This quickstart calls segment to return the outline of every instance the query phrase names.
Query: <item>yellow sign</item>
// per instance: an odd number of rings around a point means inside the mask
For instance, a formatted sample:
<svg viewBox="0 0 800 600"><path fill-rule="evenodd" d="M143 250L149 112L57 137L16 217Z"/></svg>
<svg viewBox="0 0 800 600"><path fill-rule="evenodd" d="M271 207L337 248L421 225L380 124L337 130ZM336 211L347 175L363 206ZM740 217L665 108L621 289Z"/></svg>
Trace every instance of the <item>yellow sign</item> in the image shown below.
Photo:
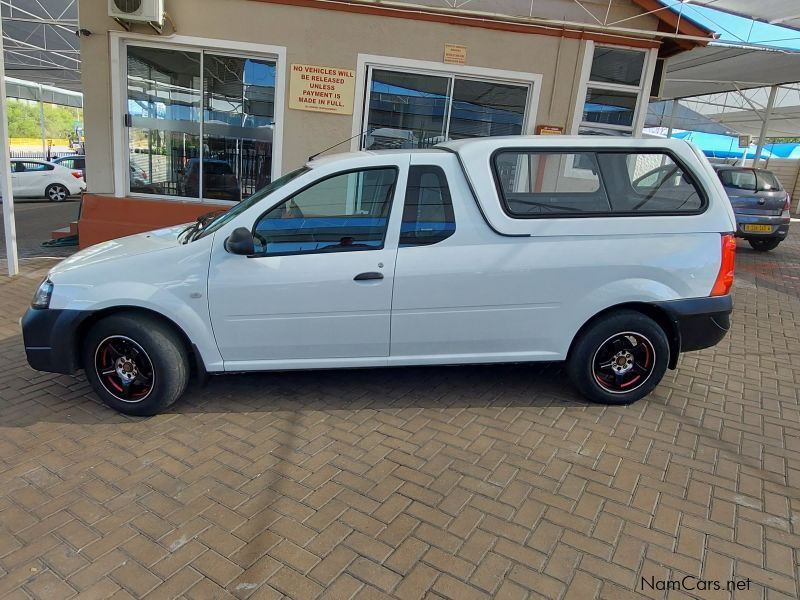
<svg viewBox="0 0 800 600"><path fill-rule="evenodd" d="M353 113L355 86L355 71L341 68L298 64L292 64L290 70L290 92L289 107L293 109L349 115Z"/></svg>
<svg viewBox="0 0 800 600"><path fill-rule="evenodd" d="M559 126L547 125L538 125L536 128L536 135L563 135L563 127Z"/></svg>
<svg viewBox="0 0 800 600"><path fill-rule="evenodd" d="M455 64L459 64L463 65L466 64L467 50L466 46L455 44L445 44L444 49L444 63Z"/></svg>

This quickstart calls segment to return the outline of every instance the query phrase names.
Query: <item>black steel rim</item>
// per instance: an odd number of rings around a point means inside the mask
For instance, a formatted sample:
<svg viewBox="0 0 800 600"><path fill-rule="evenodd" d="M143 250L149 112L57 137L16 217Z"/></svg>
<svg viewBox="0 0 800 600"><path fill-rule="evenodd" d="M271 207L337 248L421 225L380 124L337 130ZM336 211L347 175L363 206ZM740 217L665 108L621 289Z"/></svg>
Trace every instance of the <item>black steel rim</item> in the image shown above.
<svg viewBox="0 0 800 600"><path fill-rule="evenodd" d="M133 340L125 336L110 336L98 344L95 355L95 368L97 376L106 391L120 401L130 403L137 403L143 401L151 394L155 381L155 373L152 362L144 349Z"/></svg>
<svg viewBox="0 0 800 600"><path fill-rule="evenodd" d="M627 331L616 334L610 337L600 345L593 358L592 368L595 380L600 387L606 391L616 394L628 393L639 388L646 383L653 371L656 359L656 354L653 345L647 337L639 333Z"/></svg>

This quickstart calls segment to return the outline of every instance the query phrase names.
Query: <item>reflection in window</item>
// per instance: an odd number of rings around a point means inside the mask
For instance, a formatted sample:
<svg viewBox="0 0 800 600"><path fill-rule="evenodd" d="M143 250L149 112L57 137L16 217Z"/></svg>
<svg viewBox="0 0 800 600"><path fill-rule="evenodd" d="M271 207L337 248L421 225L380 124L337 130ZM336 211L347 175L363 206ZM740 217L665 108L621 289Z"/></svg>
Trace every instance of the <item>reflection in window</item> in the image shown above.
<svg viewBox="0 0 800 600"><path fill-rule="evenodd" d="M528 93L527 87L463 79L455 79L449 133L449 139L511 135L521 135Z"/></svg>
<svg viewBox="0 0 800 600"><path fill-rule="evenodd" d="M261 60L221 56L205 52L204 59L203 99L204 133L203 197L211 199L241 200L270 182L274 113L275 63Z"/></svg>
<svg viewBox="0 0 800 600"><path fill-rule="evenodd" d="M645 67L647 55L646 51L595 45L587 84L585 97L579 99L578 113L581 117L577 133L581 135L602 135L631 136L634 132L637 109L644 100L642 85L644 81Z"/></svg>
<svg viewBox="0 0 800 600"><path fill-rule="evenodd" d="M130 117L129 142L130 160L129 179L131 192L146 193L170 196L182 195L181 174L187 161L199 155L200 53L145 47L129 46L127 56L128 113Z"/></svg>
<svg viewBox="0 0 800 600"><path fill-rule="evenodd" d="M268 255L379 249L383 246L397 173L396 168L383 168L346 173L328 178L315 184L275 207L263 216L256 225L256 238L261 244L260 250Z"/></svg>
<svg viewBox="0 0 800 600"><path fill-rule="evenodd" d="M363 145L364 149L429 147L450 139L518 134L522 133L529 89L528 85L517 85L481 80L474 80L448 75L433 75L372 69Z"/></svg>
<svg viewBox="0 0 800 600"><path fill-rule="evenodd" d="M597 123L619 125L629 127L633 126L633 120L638 98L636 94L606 90L589 89L584 106L583 121L587 123Z"/></svg>
<svg viewBox="0 0 800 600"><path fill-rule="evenodd" d="M448 102L449 79L445 77L379 70L372 70L372 80L370 92L365 145L365 149L400 148L413 148L429 146L444 140L446 113Z"/></svg>
<svg viewBox="0 0 800 600"><path fill-rule="evenodd" d="M595 46L590 74L590 81L635 86L640 86L644 66L645 52L601 46Z"/></svg>
<svg viewBox="0 0 800 600"><path fill-rule="evenodd" d="M128 65L128 100L130 153L129 178L131 192L210 199L239 200L269 183L272 164L272 135L274 124L275 63L267 60L224 56L211 52L141 47L131 45L127 47ZM204 69L200 73L201 55Z"/></svg>

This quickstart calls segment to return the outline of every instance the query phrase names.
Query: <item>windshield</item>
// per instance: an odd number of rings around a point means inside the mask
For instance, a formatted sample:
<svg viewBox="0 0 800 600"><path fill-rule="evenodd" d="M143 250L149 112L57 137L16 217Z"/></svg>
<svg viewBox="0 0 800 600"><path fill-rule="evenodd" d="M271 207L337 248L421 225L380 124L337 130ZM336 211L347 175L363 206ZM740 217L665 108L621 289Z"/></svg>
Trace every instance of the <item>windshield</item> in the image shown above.
<svg viewBox="0 0 800 600"><path fill-rule="evenodd" d="M272 182L215 219L205 227L196 239L198 239L212 233L252 206L260 201L264 198L310 170L309 168L304 166L288 173Z"/></svg>

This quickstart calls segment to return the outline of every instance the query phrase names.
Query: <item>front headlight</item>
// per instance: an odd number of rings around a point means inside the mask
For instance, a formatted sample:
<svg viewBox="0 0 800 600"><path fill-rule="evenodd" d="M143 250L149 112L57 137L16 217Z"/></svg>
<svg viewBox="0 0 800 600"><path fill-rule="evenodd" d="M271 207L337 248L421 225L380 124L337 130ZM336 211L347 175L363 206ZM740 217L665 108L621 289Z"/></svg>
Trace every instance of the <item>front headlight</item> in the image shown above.
<svg viewBox="0 0 800 600"><path fill-rule="evenodd" d="M50 302L54 286L52 282L48 279L45 279L40 285L33 297L31 304L32 308L45 309L49 307Z"/></svg>

